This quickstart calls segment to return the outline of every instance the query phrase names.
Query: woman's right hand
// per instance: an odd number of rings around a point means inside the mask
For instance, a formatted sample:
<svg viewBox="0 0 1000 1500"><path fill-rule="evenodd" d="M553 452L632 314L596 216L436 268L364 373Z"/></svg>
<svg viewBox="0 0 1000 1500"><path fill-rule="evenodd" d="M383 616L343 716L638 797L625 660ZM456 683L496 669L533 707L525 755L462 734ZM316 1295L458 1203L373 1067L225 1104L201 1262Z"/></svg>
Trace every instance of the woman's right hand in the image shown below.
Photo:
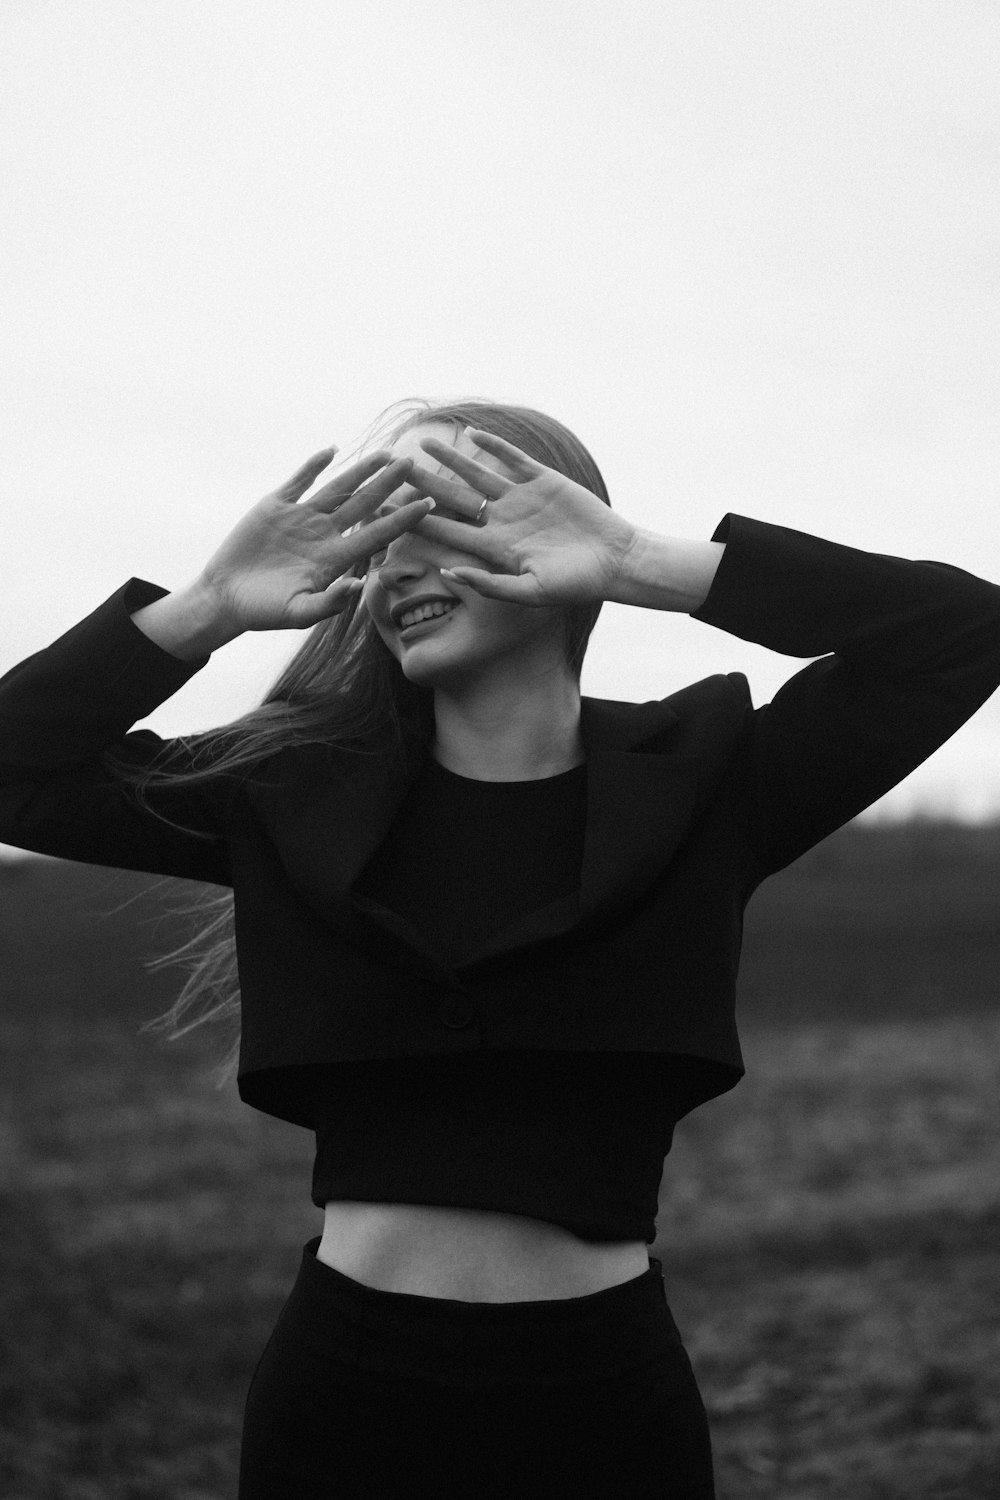
<svg viewBox="0 0 1000 1500"><path fill-rule="evenodd" d="M393 460L390 450L379 449L347 468L305 501L301 497L334 457L335 447L316 453L281 486L258 502L237 524L203 568L196 585L199 593L217 603L220 626L231 636L250 630L306 628L343 610L361 586L352 569L422 520L435 505L431 498L414 499L375 519L372 514L407 480L413 463L409 458ZM350 535L343 534L361 520L368 523Z"/></svg>

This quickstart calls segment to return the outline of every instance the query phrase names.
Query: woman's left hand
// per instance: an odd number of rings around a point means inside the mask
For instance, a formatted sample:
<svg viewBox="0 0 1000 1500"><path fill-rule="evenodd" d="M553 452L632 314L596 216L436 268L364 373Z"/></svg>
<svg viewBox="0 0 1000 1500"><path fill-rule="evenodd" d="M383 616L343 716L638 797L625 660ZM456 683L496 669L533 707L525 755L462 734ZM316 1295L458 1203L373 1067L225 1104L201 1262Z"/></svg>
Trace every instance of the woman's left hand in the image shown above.
<svg viewBox="0 0 1000 1500"><path fill-rule="evenodd" d="M422 440L421 447L466 482L454 480L414 465L409 481L420 495L430 495L441 505L463 515L474 515L484 498L489 501L479 524L428 516L413 529L420 535L483 559L482 569L462 564L441 573L489 598L527 605L565 605L609 599L637 535L636 528L584 487L536 461L511 444L480 429L468 429L469 439L480 449L501 461L513 480L432 437Z"/></svg>

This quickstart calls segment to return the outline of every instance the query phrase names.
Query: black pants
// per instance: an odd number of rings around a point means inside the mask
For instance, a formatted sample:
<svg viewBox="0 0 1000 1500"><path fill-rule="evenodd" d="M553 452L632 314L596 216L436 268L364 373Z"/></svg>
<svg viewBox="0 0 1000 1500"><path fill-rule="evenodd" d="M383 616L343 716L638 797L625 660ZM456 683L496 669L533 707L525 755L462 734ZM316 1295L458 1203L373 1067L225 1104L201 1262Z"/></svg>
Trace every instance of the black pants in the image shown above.
<svg viewBox="0 0 1000 1500"><path fill-rule="evenodd" d="M317 1236L304 1249L299 1275L253 1376L246 1404L238 1500L387 1500L428 1494L445 1500L640 1500L713 1500L712 1462L706 1413L686 1353L666 1301L660 1263L652 1258L647 1272L619 1286L578 1298L510 1303L479 1303L386 1292L364 1285L316 1260Z"/></svg>

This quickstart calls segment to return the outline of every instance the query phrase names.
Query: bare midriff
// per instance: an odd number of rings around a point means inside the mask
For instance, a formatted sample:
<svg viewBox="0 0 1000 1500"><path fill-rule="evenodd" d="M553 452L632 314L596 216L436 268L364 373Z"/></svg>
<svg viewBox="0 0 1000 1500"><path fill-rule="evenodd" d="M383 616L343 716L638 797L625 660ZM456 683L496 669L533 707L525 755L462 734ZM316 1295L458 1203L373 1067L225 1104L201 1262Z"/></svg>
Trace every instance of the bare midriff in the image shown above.
<svg viewBox="0 0 1000 1500"><path fill-rule="evenodd" d="M408 1204L335 1201L326 1204L324 1229L316 1258L356 1281L383 1291L464 1301L503 1302L562 1299L588 1295L632 1280L649 1270L648 1247L644 1241L588 1242L562 1227L535 1218L484 1210Z"/></svg>

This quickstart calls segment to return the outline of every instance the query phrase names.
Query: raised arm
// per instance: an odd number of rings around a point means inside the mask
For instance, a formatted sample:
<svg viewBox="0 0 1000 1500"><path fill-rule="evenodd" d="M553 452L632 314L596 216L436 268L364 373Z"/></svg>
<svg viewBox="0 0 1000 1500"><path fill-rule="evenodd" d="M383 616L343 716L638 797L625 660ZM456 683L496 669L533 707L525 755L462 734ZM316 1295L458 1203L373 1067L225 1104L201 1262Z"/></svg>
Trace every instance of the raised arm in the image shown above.
<svg viewBox="0 0 1000 1500"><path fill-rule="evenodd" d="M411 482L448 506L469 486L488 501L478 529L433 516L418 531L482 558L483 567L457 567L449 575L454 585L523 604L556 605L601 600L680 612L787 655L822 658L795 675L767 706L754 713L745 679L733 673L730 684L747 717L742 744L747 839L763 874L778 869L883 795L948 739L1000 685L1000 588L952 566L872 554L743 517L726 516L710 541L682 540L639 529L579 485L490 434L474 428L467 440L503 465L503 473L436 439L423 440L424 449L460 477L456 480L415 467Z"/></svg>
<svg viewBox="0 0 1000 1500"><path fill-rule="evenodd" d="M190 585L174 593L133 578L74 628L0 678L0 842L63 858L226 884L230 879L227 830L234 790L232 778L155 788L155 812L142 805L109 764L109 754L140 770L150 765L183 771L192 767L192 752L185 740L164 741L149 730L129 731L207 663L210 652L247 630L306 627L341 611L361 583L351 572L372 551L425 517L432 502L414 501L358 531L353 529L400 486L410 468L407 460L386 465L390 455L382 449L344 471L307 500L299 500L334 454L325 449L247 513Z"/></svg>
<svg viewBox="0 0 1000 1500"><path fill-rule="evenodd" d="M959 729L1000 685L1000 587L950 565L869 553L778 526L730 514L714 533L726 548L704 602L693 613L693 618L786 655L819 658L794 675L768 704L753 712L746 696L745 760L749 807L748 838L765 874L782 867L891 789ZM745 694L744 678L733 682Z"/></svg>
<svg viewBox="0 0 1000 1500"><path fill-rule="evenodd" d="M114 749L138 769L163 755L178 769L191 763L181 742L165 742L150 731L127 731L175 692L207 662L207 656L182 661L159 647L133 624L131 613L167 596L164 588L133 578L93 612L43 650L19 663L0 680L0 841L61 858L228 884L228 857L221 837L224 814L219 787L200 786L166 799L161 811L192 830L186 835L138 806L122 784L104 765L103 753Z"/></svg>

